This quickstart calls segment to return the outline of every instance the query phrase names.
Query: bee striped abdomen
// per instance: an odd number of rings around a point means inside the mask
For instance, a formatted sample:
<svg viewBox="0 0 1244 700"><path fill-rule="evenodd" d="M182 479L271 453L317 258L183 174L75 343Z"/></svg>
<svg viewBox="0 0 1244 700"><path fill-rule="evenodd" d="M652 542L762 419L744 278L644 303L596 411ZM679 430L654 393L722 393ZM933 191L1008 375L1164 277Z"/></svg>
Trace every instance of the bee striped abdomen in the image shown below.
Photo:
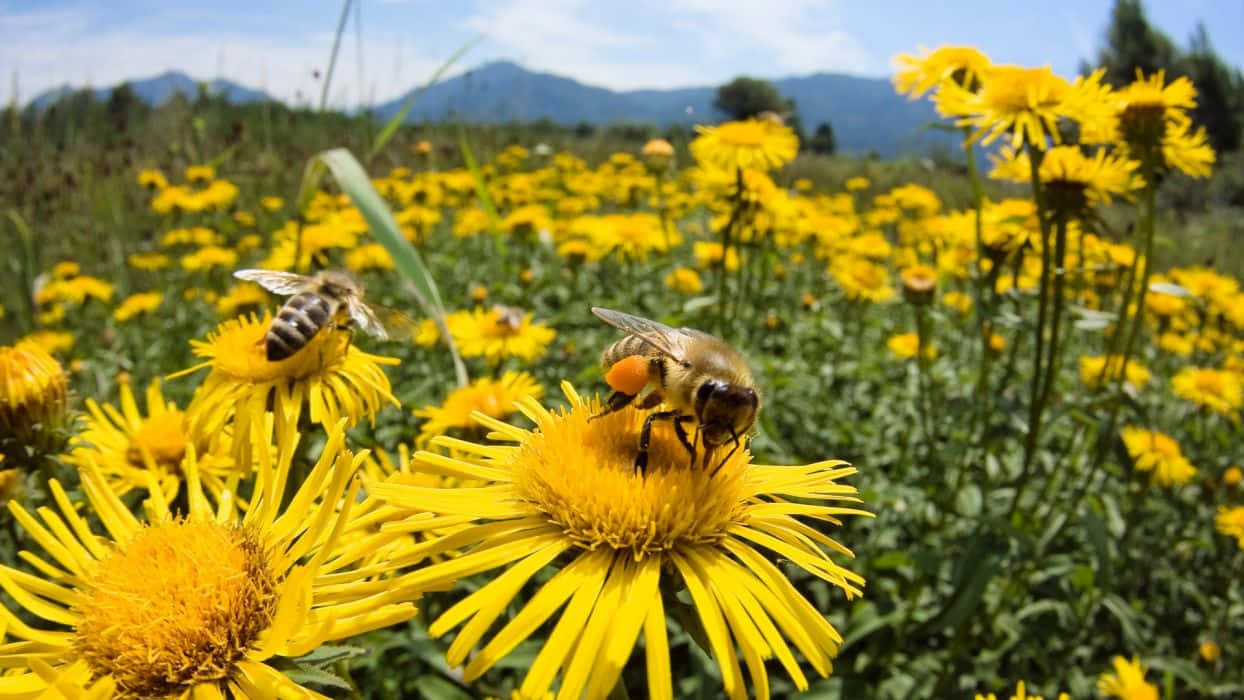
<svg viewBox="0 0 1244 700"><path fill-rule="evenodd" d="M317 333L331 322L336 311L335 305L320 296L310 292L302 292L290 298L280 310L270 325L265 337L267 359L274 362L286 359L304 347Z"/></svg>
<svg viewBox="0 0 1244 700"><path fill-rule="evenodd" d="M607 348L602 355L602 367L607 370L616 363L624 358L635 355L647 357L653 357L659 355L650 344L638 336L630 335L615 342Z"/></svg>

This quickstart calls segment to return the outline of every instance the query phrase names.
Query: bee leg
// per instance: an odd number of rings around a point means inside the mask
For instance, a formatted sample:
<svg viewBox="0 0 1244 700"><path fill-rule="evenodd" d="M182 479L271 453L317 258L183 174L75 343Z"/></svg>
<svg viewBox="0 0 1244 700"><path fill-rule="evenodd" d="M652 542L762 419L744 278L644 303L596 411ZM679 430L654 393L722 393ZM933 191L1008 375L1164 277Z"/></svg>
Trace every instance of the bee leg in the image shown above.
<svg viewBox="0 0 1244 700"><path fill-rule="evenodd" d="M711 479L720 469L733 455L739 448L741 444L737 434L732 431L731 433L733 446L729 453L717 464L710 473L709 478Z"/></svg>
<svg viewBox="0 0 1244 700"><path fill-rule="evenodd" d="M635 460L635 468L642 473L645 471L648 462L652 425L656 420L676 420L682 416L676 411L663 411L650 414L645 420L641 429L639 446L639 450Z"/></svg>
<svg viewBox="0 0 1244 700"><path fill-rule="evenodd" d="M686 416L681 416L673 422L675 433L681 444L686 448L690 455L693 464L696 452L695 448L689 439L686 431L683 425L684 421L691 419Z"/></svg>
<svg viewBox="0 0 1244 700"><path fill-rule="evenodd" d="M629 394L615 390L606 400L605 405L602 411L590 417L589 422L619 410L630 404L636 398L637 394Z"/></svg>
<svg viewBox="0 0 1244 700"><path fill-rule="evenodd" d="M652 391L642 399L638 405L637 403L637 408L641 410L648 410L656 407L663 401L663 397L659 391Z"/></svg>

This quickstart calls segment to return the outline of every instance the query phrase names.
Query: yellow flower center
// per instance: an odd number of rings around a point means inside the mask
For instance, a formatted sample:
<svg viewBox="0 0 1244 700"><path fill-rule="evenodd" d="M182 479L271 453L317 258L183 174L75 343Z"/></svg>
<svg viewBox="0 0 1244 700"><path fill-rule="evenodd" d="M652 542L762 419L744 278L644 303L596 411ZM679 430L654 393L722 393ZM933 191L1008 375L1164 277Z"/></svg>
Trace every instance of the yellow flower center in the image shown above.
<svg viewBox="0 0 1244 700"><path fill-rule="evenodd" d="M127 462L137 467L146 467L144 453L148 454L157 465L166 469L174 469L178 467L185 453L189 438L185 430L184 414L180 411L168 411L145 419L131 438L126 453Z"/></svg>
<svg viewBox="0 0 1244 700"><path fill-rule="evenodd" d="M1166 435L1161 433L1152 433L1149 448L1152 453L1154 453L1164 459L1170 459L1179 457L1181 453L1178 445L1173 439Z"/></svg>
<svg viewBox="0 0 1244 700"><path fill-rule="evenodd" d="M1200 391L1210 395L1219 396L1225 394L1225 389L1223 377L1219 372L1213 371L1203 371L1198 373L1195 378L1195 387Z"/></svg>
<svg viewBox="0 0 1244 700"><path fill-rule="evenodd" d="M330 328L322 329L301 349L289 358L275 362L267 361L265 335L272 319L266 314L261 321L251 317L244 317L225 322L205 343L196 343L197 354L211 358L211 366L232 377L258 383L284 378L302 379L320 372L342 360L350 346L351 337L348 332Z"/></svg>
<svg viewBox="0 0 1244 700"><path fill-rule="evenodd" d="M741 516L744 504L746 450L738 449L723 463L730 445L717 448L707 469L700 458L693 467L689 454L668 422L658 422L652 429L648 464L643 474L635 468L641 428L649 413L631 407L591 420L601 410L596 402L580 405L545 422L516 450L512 458L518 491L584 549L594 550L601 546L630 551L637 557L686 545L716 543ZM687 426L690 438L694 440L694 425ZM703 456L704 448L700 445L697 456Z"/></svg>
<svg viewBox="0 0 1244 700"><path fill-rule="evenodd" d="M763 123L756 121L735 121L723 124L717 128L716 133L720 141L731 146L757 148L761 147L766 143L767 131Z"/></svg>
<svg viewBox="0 0 1244 700"><path fill-rule="evenodd" d="M184 692L195 684L223 678L269 625L275 612L277 581L268 566L263 546L250 531L213 522L165 521L142 529L133 540L104 559L83 587L83 599L77 610L82 617L75 630L74 648L97 676L112 675L122 695L139 697L163 697Z"/></svg>

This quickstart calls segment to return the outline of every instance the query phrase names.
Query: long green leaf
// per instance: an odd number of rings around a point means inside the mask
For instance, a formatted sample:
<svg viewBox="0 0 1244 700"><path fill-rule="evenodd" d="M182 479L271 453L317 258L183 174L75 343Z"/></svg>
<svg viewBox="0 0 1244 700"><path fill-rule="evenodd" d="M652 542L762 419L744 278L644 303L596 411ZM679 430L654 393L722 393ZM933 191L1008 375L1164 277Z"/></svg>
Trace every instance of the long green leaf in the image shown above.
<svg viewBox="0 0 1244 700"><path fill-rule="evenodd" d="M331 171L337 183L363 215L376 239L384 246L407 283L407 287L417 300L426 315L436 323L450 351L459 384L465 386L468 381L467 373L445 322L445 309L433 277L416 250L404 237L396 220L359 162L348 149L338 148L319 153L313 158ZM318 174L315 167L308 167L307 177L319 179L322 175L322 169ZM304 178L303 191L308 186Z"/></svg>
<svg viewBox="0 0 1244 700"><path fill-rule="evenodd" d="M424 84L418 87L415 91L381 129L369 151L365 159L369 163L375 158L405 121L421 94L440 80L441 76L468 51L481 41L483 36L478 36L469 41L450 56L430 77Z"/></svg>
<svg viewBox="0 0 1244 700"><path fill-rule="evenodd" d="M500 254L504 257L505 253L504 239L500 236L501 228L500 218L489 193L482 171L475 159L466 137L465 129L459 124L458 141L464 160L473 178L477 195L488 216L493 234L497 241Z"/></svg>

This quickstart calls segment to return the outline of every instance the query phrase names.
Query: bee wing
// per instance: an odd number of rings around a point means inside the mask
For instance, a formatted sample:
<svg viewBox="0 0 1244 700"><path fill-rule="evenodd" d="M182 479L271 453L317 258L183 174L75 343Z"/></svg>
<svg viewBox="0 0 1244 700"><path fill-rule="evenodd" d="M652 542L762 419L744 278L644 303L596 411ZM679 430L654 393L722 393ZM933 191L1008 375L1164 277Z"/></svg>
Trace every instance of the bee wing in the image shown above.
<svg viewBox="0 0 1244 700"><path fill-rule="evenodd" d="M606 323L628 334L639 337L662 353L680 362L685 362L685 349L686 334L681 330L675 329L653 320L613 310L596 307L591 308L593 314Z"/></svg>
<svg viewBox="0 0 1244 700"><path fill-rule="evenodd" d="M295 273L256 269L244 269L233 272L235 278L255 282L273 293L284 295L293 295L303 290L308 284L312 282L312 278Z"/></svg>
<svg viewBox="0 0 1244 700"><path fill-rule="evenodd" d="M375 302L365 302L353 296L346 303L348 312L352 318L364 332L381 339L412 339L419 329L419 323L406 314L396 309Z"/></svg>

